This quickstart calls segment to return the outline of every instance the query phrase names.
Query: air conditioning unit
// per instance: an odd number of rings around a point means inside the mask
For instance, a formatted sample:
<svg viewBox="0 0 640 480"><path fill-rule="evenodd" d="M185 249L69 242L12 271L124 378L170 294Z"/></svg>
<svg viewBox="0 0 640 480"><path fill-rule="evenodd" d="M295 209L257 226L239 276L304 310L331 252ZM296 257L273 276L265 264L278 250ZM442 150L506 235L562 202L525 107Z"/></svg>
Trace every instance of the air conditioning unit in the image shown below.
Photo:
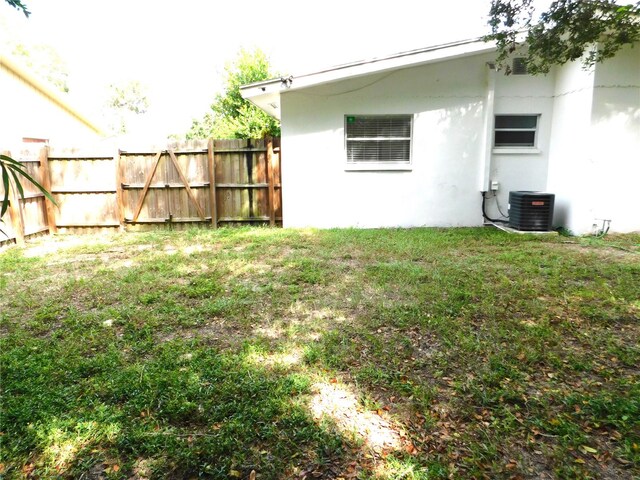
<svg viewBox="0 0 640 480"><path fill-rule="evenodd" d="M509 226L515 229L523 231L550 231L552 228L555 195L549 193L530 191L509 191Z"/></svg>

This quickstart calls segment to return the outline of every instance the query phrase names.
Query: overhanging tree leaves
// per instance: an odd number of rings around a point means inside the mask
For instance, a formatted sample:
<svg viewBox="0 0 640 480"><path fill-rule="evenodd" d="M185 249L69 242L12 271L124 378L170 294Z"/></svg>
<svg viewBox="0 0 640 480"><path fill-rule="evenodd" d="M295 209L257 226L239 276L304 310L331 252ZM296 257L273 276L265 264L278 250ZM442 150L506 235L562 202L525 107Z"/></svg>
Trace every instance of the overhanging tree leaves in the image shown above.
<svg viewBox="0 0 640 480"><path fill-rule="evenodd" d="M534 74L547 74L553 65L561 65L570 61L581 59L586 68L615 55L622 47L640 41L640 2L621 4L613 0L554 0L547 9L539 14L534 5L535 0L492 0L489 23L493 32L485 39L497 41L498 51L497 64L510 72L505 60L518 48L518 36L524 33L527 49L523 52L529 73Z"/></svg>
<svg viewBox="0 0 640 480"><path fill-rule="evenodd" d="M225 93L217 95L214 102L211 106L212 111L206 114L202 120L194 120L191 128L186 135L187 139L198 138L262 138L266 136L280 136L279 122L246 100L241 96L240 89L242 85L273 78L275 74L271 73L267 56L259 48L251 52L242 49L235 61L227 65L225 69Z"/></svg>
<svg viewBox="0 0 640 480"><path fill-rule="evenodd" d="M19 0L5 0L8 4L17 9L23 12L26 17L30 17L29 16L31 12L26 8L28 7Z"/></svg>

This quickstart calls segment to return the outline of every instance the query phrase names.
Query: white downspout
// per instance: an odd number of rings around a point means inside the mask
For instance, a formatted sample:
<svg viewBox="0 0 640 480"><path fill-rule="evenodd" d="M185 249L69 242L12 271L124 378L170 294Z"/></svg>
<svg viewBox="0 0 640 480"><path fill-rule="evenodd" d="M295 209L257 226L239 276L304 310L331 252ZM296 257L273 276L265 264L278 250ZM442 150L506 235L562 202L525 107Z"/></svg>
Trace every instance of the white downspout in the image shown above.
<svg viewBox="0 0 640 480"><path fill-rule="evenodd" d="M479 188L481 192L489 191L490 186L491 162L492 158L493 140L494 106L495 95L496 73L495 65L492 63L487 63L487 88L485 96L483 144L481 155L480 182Z"/></svg>

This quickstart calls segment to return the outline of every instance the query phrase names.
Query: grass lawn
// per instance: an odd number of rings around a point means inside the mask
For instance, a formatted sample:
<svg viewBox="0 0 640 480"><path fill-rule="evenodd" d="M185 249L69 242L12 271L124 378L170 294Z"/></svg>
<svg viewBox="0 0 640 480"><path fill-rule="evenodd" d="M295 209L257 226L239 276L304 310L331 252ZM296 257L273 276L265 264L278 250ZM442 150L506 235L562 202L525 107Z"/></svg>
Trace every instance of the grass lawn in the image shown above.
<svg viewBox="0 0 640 480"><path fill-rule="evenodd" d="M602 239L507 234L493 229L334 230L222 229L90 237L40 238L23 248L11 247L0 252L0 357L1 363L0 478L19 478L345 478L433 479L440 478L640 478L640 235L609 236Z"/></svg>

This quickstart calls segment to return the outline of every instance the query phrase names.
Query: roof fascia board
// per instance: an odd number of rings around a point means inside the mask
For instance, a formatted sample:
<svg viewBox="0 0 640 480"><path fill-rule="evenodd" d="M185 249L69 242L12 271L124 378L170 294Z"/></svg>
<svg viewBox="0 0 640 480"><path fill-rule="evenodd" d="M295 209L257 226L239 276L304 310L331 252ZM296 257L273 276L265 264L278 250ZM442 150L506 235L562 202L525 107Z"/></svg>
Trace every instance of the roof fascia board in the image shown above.
<svg viewBox="0 0 640 480"><path fill-rule="evenodd" d="M357 77L378 73L430 64L483 53L495 50L495 45L483 43L481 46L465 44L452 47L404 55L347 66L336 69L295 77L289 88L281 88L281 91L297 90Z"/></svg>
<svg viewBox="0 0 640 480"><path fill-rule="evenodd" d="M350 63L311 73L298 76L282 77L263 81L241 86L240 90L242 97L275 118L280 118L280 95L290 91L294 91L367 75L435 63L495 51L496 47L495 42L486 42L481 39L469 40L404 52L384 57Z"/></svg>
<svg viewBox="0 0 640 480"><path fill-rule="evenodd" d="M481 40L470 40L400 53L385 57L350 63L319 71L293 77L272 79L243 86L241 90L243 97L247 99L265 94L288 91L292 91L341 80L401 68L416 66L478 54L495 50L495 43Z"/></svg>
<svg viewBox="0 0 640 480"><path fill-rule="evenodd" d="M283 80L280 78L278 78L256 84L251 84L240 87L241 94L245 99L249 99L261 95L276 94L282 91L286 90L286 88L283 84Z"/></svg>

